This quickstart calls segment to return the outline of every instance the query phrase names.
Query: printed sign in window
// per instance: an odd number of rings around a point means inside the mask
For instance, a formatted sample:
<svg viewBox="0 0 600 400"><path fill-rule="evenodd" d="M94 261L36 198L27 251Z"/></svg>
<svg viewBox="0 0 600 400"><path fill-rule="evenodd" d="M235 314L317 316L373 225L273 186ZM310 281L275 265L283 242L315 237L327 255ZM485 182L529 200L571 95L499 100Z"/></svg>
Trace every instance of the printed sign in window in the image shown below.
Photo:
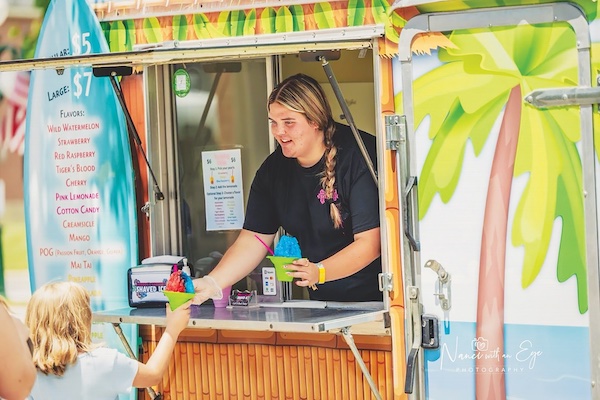
<svg viewBox="0 0 600 400"><path fill-rule="evenodd" d="M206 210L207 231L224 230L236 230L242 228L244 218L241 155L240 149L231 149L227 150L207 151L202 153L203 174Z"/></svg>

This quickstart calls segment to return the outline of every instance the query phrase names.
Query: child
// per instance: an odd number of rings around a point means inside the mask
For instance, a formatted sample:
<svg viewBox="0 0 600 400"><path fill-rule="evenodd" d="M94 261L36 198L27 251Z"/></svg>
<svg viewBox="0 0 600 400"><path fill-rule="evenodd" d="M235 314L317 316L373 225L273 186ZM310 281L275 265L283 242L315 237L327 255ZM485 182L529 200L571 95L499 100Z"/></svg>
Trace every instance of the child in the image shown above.
<svg viewBox="0 0 600 400"><path fill-rule="evenodd" d="M28 395L34 383L36 377L34 365L31 359L31 354L27 346L28 331L21 321L11 315L9 311L8 306L4 298L0 295L0 360L5 361L0 364L0 397L9 400L17 399L21 400Z"/></svg>
<svg viewBox="0 0 600 400"><path fill-rule="evenodd" d="M171 312L167 304L167 319L166 328L155 350L146 365L128 357L114 349L100 347L91 342L92 313L89 294L82 286L71 282L53 282L43 286L34 292L27 307L25 321L29 328L34 347L33 360L38 372L36 381L30 396L31 400L50 399L77 399L81 400L96 399L115 399L119 393L128 393L132 387L145 388L159 383L167 367L179 334L188 325L191 301Z"/></svg>

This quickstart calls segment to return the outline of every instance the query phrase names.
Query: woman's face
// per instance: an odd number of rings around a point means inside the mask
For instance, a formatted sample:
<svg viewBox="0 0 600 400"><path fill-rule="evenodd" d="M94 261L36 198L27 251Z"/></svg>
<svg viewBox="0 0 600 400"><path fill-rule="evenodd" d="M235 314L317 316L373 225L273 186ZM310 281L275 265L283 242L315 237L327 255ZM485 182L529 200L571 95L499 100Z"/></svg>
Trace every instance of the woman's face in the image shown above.
<svg viewBox="0 0 600 400"><path fill-rule="evenodd" d="M325 150L324 139L324 134L315 123L308 121L304 114L292 111L280 104L276 102L269 106L269 120L272 134L281 146L284 156L291 158L296 158L301 166L305 167L309 167L316 164L321 158Z"/></svg>

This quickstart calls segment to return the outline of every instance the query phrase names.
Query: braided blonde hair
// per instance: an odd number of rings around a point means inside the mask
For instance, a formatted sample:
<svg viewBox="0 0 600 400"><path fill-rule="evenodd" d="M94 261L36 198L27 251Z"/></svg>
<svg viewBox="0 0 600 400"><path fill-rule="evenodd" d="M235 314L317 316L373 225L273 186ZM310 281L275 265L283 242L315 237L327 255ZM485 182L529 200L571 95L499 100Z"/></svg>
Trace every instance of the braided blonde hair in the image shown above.
<svg viewBox="0 0 600 400"><path fill-rule="evenodd" d="M314 123L324 132L325 156L325 164L321 176L320 184L325 194L325 198L330 201L330 216L336 229L342 227L342 220L340 212L336 205L334 196L336 179L335 172L337 149L333 142L333 135L335 131L335 126L330 105L322 88L314 78L304 74L297 74L287 78L274 88L269 97L267 107L276 102L292 111L304 114L308 121Z"/></svg>

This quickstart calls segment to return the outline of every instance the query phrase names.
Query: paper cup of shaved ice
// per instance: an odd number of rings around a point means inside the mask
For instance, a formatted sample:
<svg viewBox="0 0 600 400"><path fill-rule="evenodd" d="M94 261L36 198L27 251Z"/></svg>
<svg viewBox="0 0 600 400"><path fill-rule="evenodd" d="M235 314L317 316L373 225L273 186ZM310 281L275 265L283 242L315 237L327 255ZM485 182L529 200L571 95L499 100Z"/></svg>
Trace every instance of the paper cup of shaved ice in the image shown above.
<svg viewBox="0 0 600 400"><path fill-rule="evenodd" d="M279 240L275 248L273 256L266 256L272 262L275 267L276 272L276 276L279 281L286 281L288 282L293 280L292 276L287 275L287 270L282 267L289 264L302 257L300 247L298 241L294 236L284 235Z"/></svg>
<svg viewBox="0 0 600 400"><path fill-rule="evenodd" d="M287 271L283 266L290 264L295 260L299 258L295 257L271 256L267 256L267 257L275 267L276 276L279 281L292 281L294 277L287 275Z"/></svg>
<svg viewBox="0 0 600 400"><path fill-rule="evenodd" d="M169 301L170 308L173 311L190 300L194 298L195 293L180 292L165 291L163 292Z"/></svg>
<svg viewBox="0 0 600 400"><path fill-rule="evenodd" d="M188 301L194 298L195 292L191 277L183 271L179 270L175 270L170 276L163 292L169 301L170 307L172 311L174 310Z"/></svg>

